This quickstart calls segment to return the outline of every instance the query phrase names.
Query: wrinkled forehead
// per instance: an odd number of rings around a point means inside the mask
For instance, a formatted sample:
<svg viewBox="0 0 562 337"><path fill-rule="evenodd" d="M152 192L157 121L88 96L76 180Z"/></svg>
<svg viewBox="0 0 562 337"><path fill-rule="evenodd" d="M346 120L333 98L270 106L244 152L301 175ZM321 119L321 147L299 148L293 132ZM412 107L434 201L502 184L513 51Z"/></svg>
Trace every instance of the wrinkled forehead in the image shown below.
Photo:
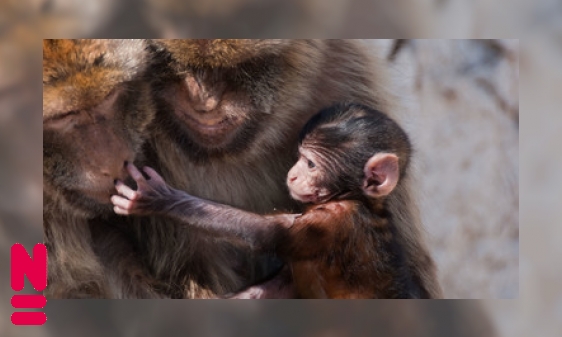
<svg viewBox="0 0 562 337"><path fill-rule="evenodd" d="M304 145L300 145L298 149L299 154L303 156L304 157L310 158L311 157L315 157L316 155L316 151L313 149L307 146L305 145L307 144L302 144Z"/></svg>
<svg viewBox="0 0 562 337"><path fill-rule="evenodd" d="M334 161L333 154L330 150L325 148L321 146L315 146L310 144L308 145L304 143L299 147L299 152L300 156L306 159L314 162L315 164L323 166L332 161Z"/></svg>

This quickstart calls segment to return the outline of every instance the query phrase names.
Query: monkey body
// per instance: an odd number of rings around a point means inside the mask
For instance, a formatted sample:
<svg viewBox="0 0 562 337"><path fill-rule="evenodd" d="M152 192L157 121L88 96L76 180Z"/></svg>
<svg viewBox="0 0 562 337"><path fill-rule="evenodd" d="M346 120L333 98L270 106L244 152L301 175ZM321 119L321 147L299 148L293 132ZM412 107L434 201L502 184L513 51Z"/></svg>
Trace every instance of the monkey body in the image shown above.
<svg viewBox="0 0 562 337"><path fill-rule="evenodd" d="M395 232L390 216L377 201L340 200L328 202L324 204L311 206L302 216L296 218L285 240L280 242L277 249L289 262L296 291L298 298L329 298L333 299L354 298L418 298L422 295L412 282L403 257L401 249L396 241ZM331 225L335 228L324 228Z"/></svg>

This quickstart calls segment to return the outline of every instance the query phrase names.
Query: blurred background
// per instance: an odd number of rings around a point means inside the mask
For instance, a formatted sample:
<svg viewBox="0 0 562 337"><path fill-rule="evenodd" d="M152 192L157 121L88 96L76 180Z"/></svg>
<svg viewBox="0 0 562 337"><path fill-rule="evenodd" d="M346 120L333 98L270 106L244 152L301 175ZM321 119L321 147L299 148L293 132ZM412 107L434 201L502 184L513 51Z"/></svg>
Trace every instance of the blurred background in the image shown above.
<svg viewBox="0 0 562 337"><path fill-rule="evenodd" d="M0 336L116 335L129 336L182 333L216 336L368 336L376 332L391 336L554 336L562 330L562 272L557 257L562 256L560 191L562 187L560 150L562 117L556 111L562 102L562 3L558 0L450 0L338 1L302 0L116 1L40 0L0 0L0 269L9 270L9 246L19 241L29 248L42 240L41 223L41 50L41 38L250 37L329 37L404 39L427 38L488 38L500 40L478 41L369 41L389 62L396 91L405 103L402 121L417 143L419 199L429 243L437 262L447 298L520 298L515 300L405 302L365 301L330 303L316 301L292 303L253 302L244 304L174 301L139 302L123 301L51 301L47 306L48 322L45 328L16 328L9 323L11 293L8 272L0 275ZM527 110L519 122L519 104Z"/></svg>
<svg viewBox="0 0 562 337"><path fill-rule="evenodd" d="M417 191L422 217L430 248L436 261L445 298L474 298L479 299L518 298L519 280L519 41L514 40L369 40L376 50L389 60L395 92L403 104L401 120L411 137L415 148Z"/></svg>

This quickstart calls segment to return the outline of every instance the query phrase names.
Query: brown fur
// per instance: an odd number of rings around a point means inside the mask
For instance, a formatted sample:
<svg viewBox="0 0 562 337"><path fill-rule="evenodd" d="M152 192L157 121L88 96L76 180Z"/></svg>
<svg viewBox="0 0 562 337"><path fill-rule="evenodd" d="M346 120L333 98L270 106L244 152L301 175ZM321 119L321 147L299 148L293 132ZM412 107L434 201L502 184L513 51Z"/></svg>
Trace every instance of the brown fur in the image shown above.
<svg viewBox="0 0 562 337"><path fill-rule="evenodd" d="M45 239L49 254L48 286L45 295L50 298L73 298L92 297L96 298L119 297L124 294L130 297L142 297L155 296L153 284L147 288L148 281L137 283L136 289L131 289L129 279L135 279L139 273L148 274L135 258L133 246L114 224L115 220L109 201L114 179L127 176L122 166L125 160L133 161L140 151L147 132L147 127L154 115L146 94L148 88L145 82L139 80L147 65L149 56L145 42L137 40L122 41L108 40L46 40L43 44L43 80L44 92L43 101L44 135L43 150L43 219ZM148 280L144 274L142 280Z"/></svg>
<svg viewBox="0 0 562 337"><path fill-rule="evenodd" d="M370 298L422 298L429 296L410 281L410 273L401 266L402 261L394 255L400 254L399 248L393 247L395 238L393 233L395 229L389 218L381 198L372 202L372 204L349 200L335 201L312 207L301 217L296 219L294 224L287 233L286 241L280 244L281 252L290 262L296 292L300 298L365 299ZM397 261L391 262L394 257Z"/></svg>
<svg viewBox="0 0 562 337"><path fill-rule="evenodd" d="M386 72L363 48L358 42L346 40L293 40L273 42L231 41L166 40L155 42L159 62L152 71L161 75L154 83L155 100L158 110L147 163L156 168L171 185L196 196L263 214L278 210L295 210L297 206L290 198L285 185L286 174L296 158L297 136L304 123L318 110L339 101L354 101L385 111L394 111L393 99L385 89L387 83ZM150 227L136 227L147 259L159 278L169 278L180 284L197 277L210 285L212 290L227 291L239 286L240 282L228 274L228 263L214 263L222 268L201 278L201 269L210 265L211 260L219 261L231 249L228 245L222 250L214 238L191 229L164 223L152 217ZM167 90L193 76L197 77L203 89L209 91L218 84L227 87L214 99L219 99L229 93L236 93L234 101L242 106L236 113L251 121L257 121L259 126L232 147L204 146L191 129L186 129L174 111L177 106L195 104L189 95L177 96L175 104L166 101ZM408 263L414 275L435 298L440 296L433 262L423 242L416 206L410 195L407 177L390 200L389 210L396 215L399 239L403 244ZM247 45L257 43L252 55ZM200 296L186 291L184 297ZM238 79L237 86L228 82L233 78ZM233 103L231 98L225 104Z"/></svg>

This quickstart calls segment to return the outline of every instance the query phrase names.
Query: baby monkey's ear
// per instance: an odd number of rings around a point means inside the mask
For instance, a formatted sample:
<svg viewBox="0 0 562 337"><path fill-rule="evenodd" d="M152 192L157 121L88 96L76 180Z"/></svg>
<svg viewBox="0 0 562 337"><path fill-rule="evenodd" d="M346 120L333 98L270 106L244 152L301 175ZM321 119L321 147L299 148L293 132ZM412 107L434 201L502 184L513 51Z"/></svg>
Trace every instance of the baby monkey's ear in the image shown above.
<svg viewBox="0 0 562 337"><path fill-rule="evenodd" d="M364 168L365 176L363 186L364 194L372 198L381 197L390 194L397 185L400 173L399 170L399 159L395 154L389 153L377 153L368 160Z"/></svg>

